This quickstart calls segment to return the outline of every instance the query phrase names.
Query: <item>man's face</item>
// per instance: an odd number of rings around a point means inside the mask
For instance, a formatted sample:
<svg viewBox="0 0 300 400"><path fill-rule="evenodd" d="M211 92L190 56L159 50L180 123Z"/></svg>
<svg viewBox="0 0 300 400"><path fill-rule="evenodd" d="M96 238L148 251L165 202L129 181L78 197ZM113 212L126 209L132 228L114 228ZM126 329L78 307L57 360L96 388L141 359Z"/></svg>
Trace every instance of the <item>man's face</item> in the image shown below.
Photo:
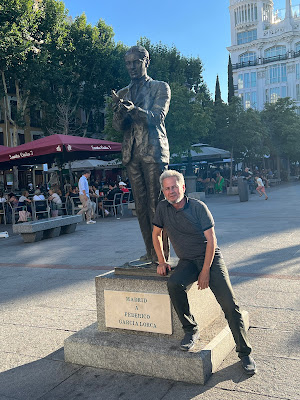
<svg viewBox="0 0 300 400"><path fill-rule="evenodd" d="M133 53L129 53L125 58L125 62L129 75L132 80L139 79L147 74L148 60L147 58L142 58L142 55Z"/></svg>
<svg viewBox="0 0 300 400"><path fill-rule="evenodd" d="M170 204L176 204L180 202L184 197L185 187L185 185L180 185L177 181L175 177L168 177L170 178L165 178L163 181L163 192L166 199Z"/></svg>

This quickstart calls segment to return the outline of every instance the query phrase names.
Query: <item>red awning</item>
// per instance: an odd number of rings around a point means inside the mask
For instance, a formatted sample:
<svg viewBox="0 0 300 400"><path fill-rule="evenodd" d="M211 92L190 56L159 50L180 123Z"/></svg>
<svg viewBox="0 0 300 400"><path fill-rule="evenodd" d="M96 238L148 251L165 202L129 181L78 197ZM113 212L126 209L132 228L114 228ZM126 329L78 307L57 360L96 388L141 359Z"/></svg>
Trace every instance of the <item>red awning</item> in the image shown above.
<svg viewBox="0 0 300 400"><path fill-rule="evenodd" d="M67 161L68 160L83 159L94 155L95 156L112 153L116 153L121 151L121 145L120 143L68 135L55 134L12 148L8 148L4 151L0 151L0 163L7 163L14 165L26 164L27 162L34 163L41 163L52 162L55 158L61 154L63 159Z"/></svg>

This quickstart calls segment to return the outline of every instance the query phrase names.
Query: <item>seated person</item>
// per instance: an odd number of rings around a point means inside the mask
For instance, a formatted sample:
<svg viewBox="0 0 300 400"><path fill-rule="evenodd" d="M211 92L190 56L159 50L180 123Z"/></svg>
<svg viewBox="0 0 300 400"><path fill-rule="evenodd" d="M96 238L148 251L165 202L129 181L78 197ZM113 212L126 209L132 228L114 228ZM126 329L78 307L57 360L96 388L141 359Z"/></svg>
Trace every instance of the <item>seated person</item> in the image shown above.
<svg viewBox="0 0 300 400"><path fill-rule="evenodd" d="M33 200L36 201L45 200L45 196L41 193L40 189L37 189L34 193Z"/></svg>
<svg viewBox="0 0 300 400"><path fill-rule="evenodd" d="M28 211L31 212L31 205L30 207L31 200L27 197L29 197L29 192L26 190L25 189L22 193L21 197L19 198L18 205L19 207L23 207L26 206Z"/></svg>
<svg viewBox="0 0 300 400"><path fill-rule="evenodd" d="M216 183L215 184L214 186L216 194L217 193L222 193L224 184L224 179L221 175L220 172L216 172L216 178L211 180L213 181L212 182Z"/></svg>
<svg viewBox="0 0 300 400"><path fill-rule="evenodd" d="M109 185L109 190L104 201L104 205L107 204L109 205L113 203L114 198L115 194L119 193L121 194L123 193L121 189L117 187L116 183L115 182L111 182Z"/></svg>
<svg viewBox="0 0 300 400"><path fill-rule="evenodd" d="M49 189L48 193L49 193L48 201L50 201L51 214L53 218L54 217L58 216L60 209L61 211L62 206L62 202L61 198L57 192L53 189Z"/></svg>
<svg viewBox="0 0 300 400"><path fill-rule="evenodd" d="M5 199L3 191L0 191L0 203L5 203L6 201L6 197Z"/></svg>
<svg viewBox="0 0 300 400"><path fill-rule="evenodd" d="M125 182L121 181L120 183L119 181L119 186L120 190L124 193L129 193L129 189L126 187L127 185Z"/></svg>

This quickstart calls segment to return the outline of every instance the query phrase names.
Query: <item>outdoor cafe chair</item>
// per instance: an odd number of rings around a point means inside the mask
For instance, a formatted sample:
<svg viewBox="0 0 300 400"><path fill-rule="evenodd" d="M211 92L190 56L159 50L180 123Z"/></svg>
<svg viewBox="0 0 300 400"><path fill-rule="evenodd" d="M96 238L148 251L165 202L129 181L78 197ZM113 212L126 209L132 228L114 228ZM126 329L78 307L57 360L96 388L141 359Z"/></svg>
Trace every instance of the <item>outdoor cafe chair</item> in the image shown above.
<svg viewBox="0 0 300 400"><path fill-rule="evenodd" d="M79 197L70 197L72 213L72 215L78 214L76 213L81 210L82 206L82 204Z"/></svg>
<svg viewBox="0 0 300 400"><path fill-rule="evenodd" d="M2 216L4 222L5 226L7 222L6 215L6 202L0 202L0 216ZM2 220L1 221L2 223Z"/></svg>
<svg viewBox="0 0 300 400"><path fill-rule="evenodd" d="M49 203L47 199L43 200L40 200L32 201L32 207L33 219L36 220L38 219L38 214L40 214L44 217L46 214L46 218L50 218L50 210Z"/></svg>
<svg viewBox="0 0 300 400"><path fill-rule="evenodd" d="M11 222L12 224L16 224L19 220L19 211L27 211L27 207L26 205L20 206L19 205L15 207L9 202L8 203L8 212L11 216ZM7 219L9 219L8 217Z"/></svg>
<svg viewBox="0 0 300 400"><path fill-rule="evenodd" d="M103 203L103 208L107 209L109 211L113 211L115 217L117 217L118 211L119 210L121 211L121 215L123 215L123 202L122 204L123 193L116 193L113 200L105 200Z"/></svg>

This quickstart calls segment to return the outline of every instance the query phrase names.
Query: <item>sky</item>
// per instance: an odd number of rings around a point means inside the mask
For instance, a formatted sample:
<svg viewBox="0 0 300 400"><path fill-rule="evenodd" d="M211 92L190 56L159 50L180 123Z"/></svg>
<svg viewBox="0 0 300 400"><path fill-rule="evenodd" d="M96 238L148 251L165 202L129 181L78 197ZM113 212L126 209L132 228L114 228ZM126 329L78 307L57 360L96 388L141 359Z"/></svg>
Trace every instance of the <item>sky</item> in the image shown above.
<svg viewBox="0 0 300 400"><path fill-rule="evenodd" d="M153 43L161 42L169 46L175 45L182 55L187 56L200 57L204 68L203 77L211 93L214 94L217 73L219 75L222 97L227 102L227 76L228 52L226 47L230 46L230 31L229 0L187 0L183 1L175 0L152 0L147 3L140 0L131 0L127 1L121 0L63 0L72 18L85 13L87 17L87 21L93 25L100 19L104 19L107 25L112 26L115 33L115 42L120 41L129 46L135 45L141 37L147 37ZM285 8L285 0L273 0L275 9ZM297 5L300 1L292 0L293 5Z"/></svg>

